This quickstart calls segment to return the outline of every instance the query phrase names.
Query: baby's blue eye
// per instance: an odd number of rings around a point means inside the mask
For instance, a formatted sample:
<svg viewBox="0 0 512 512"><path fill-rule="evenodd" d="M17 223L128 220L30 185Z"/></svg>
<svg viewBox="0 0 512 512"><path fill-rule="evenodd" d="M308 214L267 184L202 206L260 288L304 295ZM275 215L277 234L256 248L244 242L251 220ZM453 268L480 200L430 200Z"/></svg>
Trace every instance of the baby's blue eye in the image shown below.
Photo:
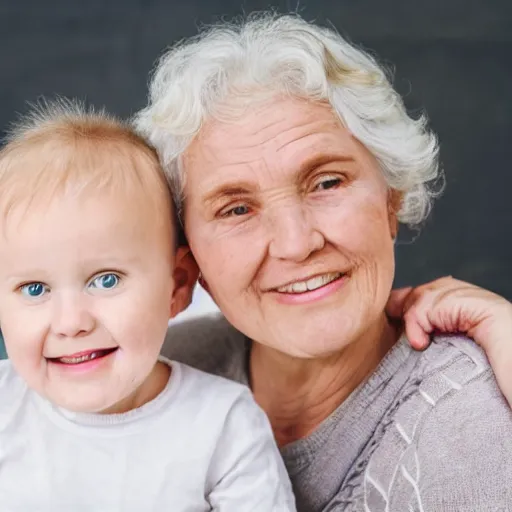
<svg viewBox="0 0 512 512"><path fill-rule="evenodd" d="M103 289L110 289L115 288L119 282L119 278L116 274L110 273L104 274L97 277L91 282L90 286L94 288Z"/></svg>
<svg viewBox="0 0 512 512"><path fill-rule="evenodd" d="M20 290L22 294L28 297L35 298L41 297L48 290L46 286L42 283L38 282L29 283L21 287Z"/></svg>

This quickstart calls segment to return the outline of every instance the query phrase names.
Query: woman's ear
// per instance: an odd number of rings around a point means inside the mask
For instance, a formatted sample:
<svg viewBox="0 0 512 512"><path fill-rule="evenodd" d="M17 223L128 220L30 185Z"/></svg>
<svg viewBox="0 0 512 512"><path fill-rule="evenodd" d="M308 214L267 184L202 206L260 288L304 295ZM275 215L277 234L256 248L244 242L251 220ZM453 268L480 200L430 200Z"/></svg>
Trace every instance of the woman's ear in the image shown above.
<svg viewBox="0 0 512 512"><path fill-rule="evenodd" d="M194 258L188 246L180 246L177 250L175 258L175 266L173 274L174 283L174 287L170 314L172 318L187 308L191 302L194 289L199 274L199 270Z"/></svg>
<svg viewBox="0 0 512 512"><path fill-rule="evenodd" d="M396 239L398 232L398 228L399 224L398 219L398 214L401 208L402 201L403 197L403 193L399 191L393 189L388 192L388 219L390 230L390 234L393 239Z"/></svg>

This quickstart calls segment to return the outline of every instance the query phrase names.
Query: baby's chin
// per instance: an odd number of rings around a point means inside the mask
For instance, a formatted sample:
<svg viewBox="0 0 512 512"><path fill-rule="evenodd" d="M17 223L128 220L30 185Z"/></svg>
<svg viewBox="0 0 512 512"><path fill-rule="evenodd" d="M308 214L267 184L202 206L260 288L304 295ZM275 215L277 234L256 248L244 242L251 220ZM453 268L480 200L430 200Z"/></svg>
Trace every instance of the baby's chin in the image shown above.
<svg viewBox="0 0 512 512"><path fill-rule="evenodd" d="M65 387L65 382L59 382L51 383L56 386L47 387L41 395L55 406L71 413L86 414L109 414L126 412L132 409L134 390L131 386L120 386L116 388L112 382L98 381L93 380Z"/></svg>
<svg viewBox="0 0 512 512"><path fill-rule="evenodd" d="M126 412L126 409L123 409L124 398L114 399L116 398L98 397L90 396L79 401L74 397L67 397L57 396L55 397L49 396L44 397L54 405L71 413L84 414L110 414L122 412Z"/></svg>
<svg viewBox="0 0 512 512"><path fill-rule="evenodd" d="M170 369L157 361L157 356L138 359L139 367L120 357L116 357L120 351L116 351L105 357L78 364L55 362L47 359L37 370L31 371L25 367L23 373L18 371L32 390L55 406L71 413L88 414L120 414L133 410L154 398L165 386L168 380ZM159 370L161 366L165 367L165 372Z"/></svg>

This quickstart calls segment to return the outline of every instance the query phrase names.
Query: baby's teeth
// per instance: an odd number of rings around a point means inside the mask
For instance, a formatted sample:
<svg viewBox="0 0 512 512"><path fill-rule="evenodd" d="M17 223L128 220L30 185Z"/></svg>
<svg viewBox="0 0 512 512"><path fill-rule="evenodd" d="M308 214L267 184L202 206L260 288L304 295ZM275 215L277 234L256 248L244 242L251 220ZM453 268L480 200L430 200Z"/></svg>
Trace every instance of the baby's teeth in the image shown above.
<svg viewBox="0 0 512 512"><path fill-rule="evenodd" d="M58 360L61 362L67 364L78 364L86 361L95 359L98 355L98 353L97 352L93 352L89 354L76 357L63 357Z"/></svg>

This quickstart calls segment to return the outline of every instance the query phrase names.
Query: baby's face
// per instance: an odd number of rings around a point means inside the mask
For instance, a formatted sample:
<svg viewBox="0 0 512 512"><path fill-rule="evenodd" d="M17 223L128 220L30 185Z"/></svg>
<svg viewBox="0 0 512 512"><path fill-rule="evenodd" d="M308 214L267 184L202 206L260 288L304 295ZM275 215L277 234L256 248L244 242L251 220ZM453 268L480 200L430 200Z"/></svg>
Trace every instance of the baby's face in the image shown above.
<svg viewBox="0 0 512 512"><path fill-rule="evenodd" d="M146 204L148 199L133 201L102 192L93 197L74 197L63 194L45 205L33 204L25 212L21 207L13 210L6 219L0 219L0 320L10 360L28 385L54 403L70 410L88 412L106 411L135 392L145 381L154 368L166 332L173 295L174 248L171 221L166 211L155 216L155 209Z"/></svg>

